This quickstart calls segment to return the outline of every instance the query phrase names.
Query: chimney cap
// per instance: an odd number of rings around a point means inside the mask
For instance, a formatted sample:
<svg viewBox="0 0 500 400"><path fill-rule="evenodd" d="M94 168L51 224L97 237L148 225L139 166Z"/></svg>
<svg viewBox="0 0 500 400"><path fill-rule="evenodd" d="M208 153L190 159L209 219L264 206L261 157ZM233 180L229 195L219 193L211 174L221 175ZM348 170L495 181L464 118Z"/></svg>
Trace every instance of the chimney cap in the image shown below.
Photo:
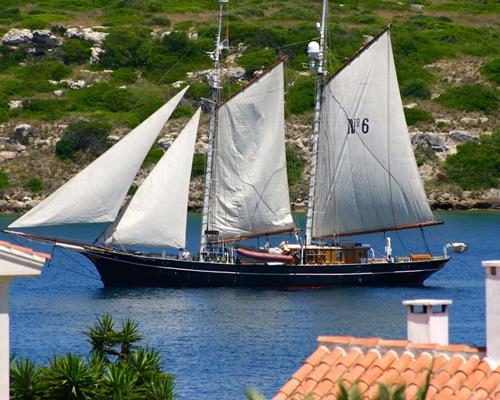
<svg viewBox="0 0 500 400"><path fill-rule="evenodd" d="M401 303L406 306L433 306L444 305L448 305L452 304L452 300L446 299L416 299L412 300L405 300Z"/></svg>
<svg viewBox="0 0 500 400"><path fill-rule="evenodd" d="M500 267L500 260L486 260L481 262L482 267L486 268L495 267Z"/></svg>

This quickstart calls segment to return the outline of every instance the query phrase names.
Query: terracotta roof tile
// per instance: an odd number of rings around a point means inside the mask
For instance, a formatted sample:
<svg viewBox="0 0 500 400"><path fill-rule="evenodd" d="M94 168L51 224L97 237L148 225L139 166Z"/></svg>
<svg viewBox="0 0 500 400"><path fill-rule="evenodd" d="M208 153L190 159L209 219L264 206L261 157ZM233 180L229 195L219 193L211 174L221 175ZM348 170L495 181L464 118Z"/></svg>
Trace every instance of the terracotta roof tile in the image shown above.
<svg viewBox="0 0 500 400"><path fill-rule="evenodd" d="M345 366L347 368L354 364L354 363L362 354L362 352L358 349L352 349L346 356L341 358L338 362L338 364Z"/></svg>
<svg viewBox="0 0 500 400"><path fill-rule="evenodd" d="M343 383L346 387L357 386L364 399L371 399L378 395L380 382L394 387L398 384L406 385L405 396L407 400L415 400L420 387L424 384L430 371L430 385L425 399L431 400L450 399L456 400L496 398L500 399L500 369L492 371L488 363L482 357L481 349L464 345L455 345L439 346L435 344L414 344L404 340L384 340L377 338L358 339L344 336L318 338L320 345L317 349L277 394L273 400L303 400L304 396L311 394L314 400L335 399L339 392L339 384Z"/></svg>
<svg viewBox="0 0 500 400"><path fill-rule="evenodd" d="M314 367L318 364L324 356L328 353L328 349L324 346L320 346L313 354L311 354L305 362L309 364Z"/></svg>

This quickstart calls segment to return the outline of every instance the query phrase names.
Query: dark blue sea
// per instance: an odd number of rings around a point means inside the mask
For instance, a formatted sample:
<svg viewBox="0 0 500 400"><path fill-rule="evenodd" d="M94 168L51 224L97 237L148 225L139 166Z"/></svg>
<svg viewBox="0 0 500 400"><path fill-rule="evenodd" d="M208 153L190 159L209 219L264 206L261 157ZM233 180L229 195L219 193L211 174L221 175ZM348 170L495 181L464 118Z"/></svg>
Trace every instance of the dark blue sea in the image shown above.
<svg viewBox="0 0 500 400"><path fill-rule="evenodd" d="M454 257L443 270L431 277L423 288L346 288L290 291L250 289L108 289L103 287L92 264L77 253L56 249L52 260L39 279L20 279L13 283L11 293L11 346L14 353L25 355L42 364L55 353L74 352L87 355L89 348L82 331L104 312L108 312L117 320L132 317L140 324L145 337L144 344L160 349L165 370L175 373L178 398L182 400L205 399L243 399L246 386L257 388L269 399L317 346L316 340L319 335L351 335L362 337L404 338L406 334L405 311L400 301L412 298L448 298L454 300L450 310L450 343L485 344L484 304L484 280L480 260L500 259L500 212L479 212L450 212L440 214L446 224L426 229L426 238L432 253L440 253L444 244L453 241L467 241L470 246L469 252ZM420 231L391 233L394 254L426 251ZM57 231L61 237L91 239L101 231L103 226L74 226ZM200 219L198 215L190 215L188 227L189 248L195 254L198 243ZM384 236L380 234L358 239L372 244L379 252L383 252ZM24 241L20 243L48 252L53 249ZM0 226L5 227L14 217L0 217ZM299 224L303 222L303 216L298 215Z"/></svg>

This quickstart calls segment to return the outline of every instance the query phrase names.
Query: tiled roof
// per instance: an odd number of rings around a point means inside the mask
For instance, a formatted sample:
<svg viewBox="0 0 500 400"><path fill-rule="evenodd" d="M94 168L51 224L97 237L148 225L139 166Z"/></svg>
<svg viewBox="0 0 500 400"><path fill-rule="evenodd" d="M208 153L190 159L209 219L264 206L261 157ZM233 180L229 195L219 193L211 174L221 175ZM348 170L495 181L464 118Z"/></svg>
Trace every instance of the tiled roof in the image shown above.
<svg viewBox="0 0 500 400"><path fill-rule="evenodd" d="M10 252L19 252L24 253L33 257L42 259L47 260L51 259L51 255L45 253L37 252L30 248L13 244L6 241L4 241L0 240L0 249L4 248L4 250L6 250Z"/></svg>
<svg viewBox="0 0 500 400"><path fill-rule="evenodd" d="M355 384L365 400L378 396L379 384L393 386L402 384L406 386L405 396L407 400L416 398L418 390L425 382L428 372L431 371L430 384L426 399L444 400L453 399L468 399L472 400L493 399L500 399L500 367L493 366L484 359L484 349L465 345L414 344L406 340L385 340L378 338L362 338L330 336L318 338L319 346L285 385L278 392L272 400L301 400L308 394L315 400L333 400L337 398L340 382L348 389Z"/></svg>

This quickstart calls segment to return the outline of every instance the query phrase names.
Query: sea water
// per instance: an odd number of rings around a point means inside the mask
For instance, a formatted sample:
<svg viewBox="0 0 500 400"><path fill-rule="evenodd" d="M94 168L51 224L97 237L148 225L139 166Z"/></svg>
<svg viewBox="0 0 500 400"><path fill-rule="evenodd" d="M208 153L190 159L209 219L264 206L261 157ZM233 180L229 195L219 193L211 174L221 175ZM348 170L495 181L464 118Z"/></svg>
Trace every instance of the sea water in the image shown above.
<svg viewBox="0 0 500 400"><path fill-rule="evenodd" d="M179 399L231 399L244 398L245 387L255 387L270 399L317 346L316 340L319 335L346 335L364 337L404 338L406 334L406 315L401 300L415 298L445 298L453 301L450 311L450 343L485 344L484 273L480 265L481 260L500 259L500 212L448 212L441 215L446 224L425 229L427 245L434 254L440 254L446 242L464 241L470 244L468 252L454 256L444 269L431 277L423 288L343 288L289 291L285 290L217 288L205 289L170 289L150 288L112 289L104 288L92 264L78 253L21 241L44 252L53 252L53 258L39 279L18 279L11 286L11 346L13 353L27 356L42 365L56 353L74 352L87 355L90 347L81 331L95 322L97 316L107 312L118 322L126 318L133 318L139 323L145 338L143 344L157 348L162 356L164 369L176 374L176 389ZM428 252L419 230L390 233L394 255L412 252ZM72 226L56 231L62 237L90 240L102 232L103 226ZM188 248L195 254L200 230L200 216L193 213L188 220ZM383 233L355 239L363 243L371 243L379 255L383 252L385 240ZM0 227L5 227L14 217L0 217ZM274 245L281 239L293 241L293 237L270 238ZM304 215L296 215L298 224L303 225ZM48 229L40 231L46 234L56 234ZM2 239L15 240L10 236L2 235Z"/></svg>

